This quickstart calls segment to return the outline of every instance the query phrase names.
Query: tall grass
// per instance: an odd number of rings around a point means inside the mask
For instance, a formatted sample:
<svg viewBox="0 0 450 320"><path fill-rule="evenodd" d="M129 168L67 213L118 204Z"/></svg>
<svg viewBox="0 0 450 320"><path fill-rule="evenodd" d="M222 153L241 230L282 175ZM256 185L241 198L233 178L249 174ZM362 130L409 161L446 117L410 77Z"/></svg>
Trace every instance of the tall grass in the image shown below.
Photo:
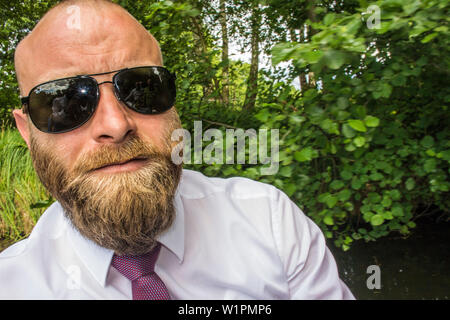
<svg viewBox="0 0 450 320"><path fill-rule="evenodd" d="M40 182L33 168L30 155L27 146L16 129L5 129L0 132L0 239L7 239L16 241L28 236L40 216L46 208L51 203L51 199L48 193Z"/></svg>

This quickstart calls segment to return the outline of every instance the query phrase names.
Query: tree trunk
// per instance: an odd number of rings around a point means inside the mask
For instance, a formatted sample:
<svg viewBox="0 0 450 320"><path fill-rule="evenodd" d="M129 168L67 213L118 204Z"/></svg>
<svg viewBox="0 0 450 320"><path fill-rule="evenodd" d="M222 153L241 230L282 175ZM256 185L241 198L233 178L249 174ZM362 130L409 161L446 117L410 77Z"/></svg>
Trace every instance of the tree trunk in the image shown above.
<svg viewBox="0 0 450 320"><path fill-rule="evenodd" d="M222 74L222 99L224 106L228 106L229 102L229 59L229 47L227 21L227 16L226 11L225 0L220 0L220 10L219 21L221 26L222 36L222 61L223 65Z"/></svg>
<svg viewBox="0 0 450 320"><path fill-rule="evenodd" d="M250 70L247 82L247 87L244 105L244 109L250 110L254 108L256 101L258 86L259 55L260 29L261 15L257 2L252 6L251 29L251 63Z"/></svg>
<svg viewBox="0 0 450 320"><path fill-rule="evenodd" d="M211 69L211 65L207 59L208 53L207 41L205 38L203 31L203 24L201 20L197 17L190 17L193 25L193 32L194 40L197 45L193 47L197 56L201 58L198 61L208 65L206 72L208 74ZM218 80L217 82L214 76L212 79L205 79L203 86L203 96L208 97L213 91L218 89Z"/></svg>
<svg viewBox="0 0 450 320"><path fill-rule="evenodd" d="M315 12L316 5L314 0L312 1L311 1L309 6L308 9L308 19L312 22L317 22L317 18ZM310 88L312 88L316 87L316 83L315 76L313 72L309 72L308 75L308 83ZM309 41L313 35L317 33L317 31L310 26L308 26L307 30L307 34L306 36L308 40Z"/></svg>
<svg viewBox="0 0 450 320"><path fill-rule="evenodd" d="M299 78L300 87L302 92L306 91L308 88L308 86L305 73L304 72L300 72L298 79ZM290 30L289 28L290 37L292 42L301 42L301 33L298 37L295 30L296 29L291 28Z"/></svg>

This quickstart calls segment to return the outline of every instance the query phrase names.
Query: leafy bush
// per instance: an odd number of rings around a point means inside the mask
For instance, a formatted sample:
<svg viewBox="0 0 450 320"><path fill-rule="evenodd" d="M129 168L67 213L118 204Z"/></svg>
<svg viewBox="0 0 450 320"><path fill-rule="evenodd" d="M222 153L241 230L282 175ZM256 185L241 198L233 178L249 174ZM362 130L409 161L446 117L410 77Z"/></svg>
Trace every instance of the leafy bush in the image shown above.
<svg viewBox="0 0 450 320"><path fill-rule="evenodd" d="M280 186L301 205L324 230L327 237L335 239L335 244L347 250L354 239L374 240L394 230L406 235L415 225L415 212L419 205L436 204L444 213L449 211L449 189L450 138L448 102L450 98L449 87L441 84L448 81L449 60L448 1L376 1L381 11L381 28L368 29L361 13L351 15L328 13L321 22L312 24L317 31L309 43L281 43L273 49L274 63L290 59L299 70L308 69L314 73L321 90L309 89L299 98L291 98L293 108L287 109L271 104L259 111L257 117L265 121L268 126L285 130L284 148L280 156L283 169L280 173ZM284 114L284 118L269 116L275 113Z"/></svg>

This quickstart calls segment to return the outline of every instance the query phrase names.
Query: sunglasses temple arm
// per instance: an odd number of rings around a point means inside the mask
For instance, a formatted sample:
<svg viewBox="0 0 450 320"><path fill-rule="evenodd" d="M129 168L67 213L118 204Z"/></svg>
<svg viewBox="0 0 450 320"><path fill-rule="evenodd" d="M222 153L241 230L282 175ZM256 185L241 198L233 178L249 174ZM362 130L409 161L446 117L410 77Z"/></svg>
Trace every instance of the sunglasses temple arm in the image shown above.
<svg viewBox="0 0 450 320"><path fill-rule="evenodd" d="M29 97L21 97L20 100L22 105L22 109L23 113L27 113L28 111L28 109Z"/></svg>

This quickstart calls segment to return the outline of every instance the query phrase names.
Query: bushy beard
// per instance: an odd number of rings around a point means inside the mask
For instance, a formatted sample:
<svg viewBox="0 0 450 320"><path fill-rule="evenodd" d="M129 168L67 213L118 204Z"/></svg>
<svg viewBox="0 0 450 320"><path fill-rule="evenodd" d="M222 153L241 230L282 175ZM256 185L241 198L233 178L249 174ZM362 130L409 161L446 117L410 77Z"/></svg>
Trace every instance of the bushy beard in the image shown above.
<svg viewBox="0 0 450 320"><path fill-rule="evenodd" d="M84 236L94 241L100 246L114 250L118 255L139 255L150 251L156 244L156 238L170 227L175 218L174 197L180 179L182 167L171 162L171 150L169 142L162 151L137 136L133 136L120 146L104 145L89 153L82 155L70 172L63 165L58 156L31 137L30 147L34 166L39 178L52 195L60 202L66 215L76 229ZM146 164L138 170L111 174L97 173L94 169L113 163L121 163L133 158L146 159Z"/></svg>

